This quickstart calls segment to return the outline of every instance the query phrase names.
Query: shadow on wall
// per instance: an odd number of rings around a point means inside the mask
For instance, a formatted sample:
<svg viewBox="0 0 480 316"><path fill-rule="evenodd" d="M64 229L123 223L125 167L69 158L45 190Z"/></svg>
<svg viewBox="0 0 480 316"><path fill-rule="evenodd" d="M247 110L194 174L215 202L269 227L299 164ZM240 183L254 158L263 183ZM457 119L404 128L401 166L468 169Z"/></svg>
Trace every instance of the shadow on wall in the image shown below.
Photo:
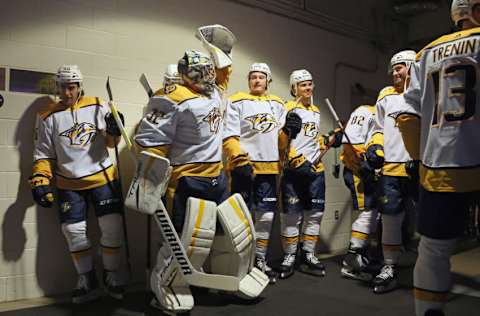
<svg viewBox="0 0 480 316"><path fill-rule="evenodd" d="M44 96L38 98L28 107L19 120L15 133L15 142L19 155L20 179L16 201L8 207L2 225L2 252L6 261L18 262L22 259L29 260L25 255L27 236L24 225L27 209L34 204L28 183L28 178L31 174L33 151L34 130L36 114L42 107L51 102L51 97ZM66 244L60 229L56 206L50 209L36 206L37 241L36 250L36 262L35 271L17 271L16 274L23 274L36 273L38 285L45 295L57 294L67 287L71 287L74 278L65 277L67 273L74 276L74 271ZM28 264L21 264L20 266L28 266ZM26 293L29 289L24 289Z"/></svg>

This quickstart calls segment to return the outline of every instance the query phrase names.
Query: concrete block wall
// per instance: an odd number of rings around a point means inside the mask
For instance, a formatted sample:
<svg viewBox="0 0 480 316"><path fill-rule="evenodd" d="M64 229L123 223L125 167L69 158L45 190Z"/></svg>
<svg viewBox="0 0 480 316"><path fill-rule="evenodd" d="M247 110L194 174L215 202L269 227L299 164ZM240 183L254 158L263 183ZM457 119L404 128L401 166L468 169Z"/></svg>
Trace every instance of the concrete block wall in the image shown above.
<svg viewBox="0 0 480 316"><path fill-rule="evenodd" d="M350 87L356 82L362 82L371 89L380 89L386 79L384 67L379 67L377 73L363 73L347 67L336 72L338 63L359 63L363 66L373 68L378 65L377 52L370 44L329 33L316 28L229 1L211 0L205 1L185 0L181 2L170 0L17 0L0 2L0 11L3 17L0 23L0 67L55 72L59 65L66 63L78 64L85 77L84 87L87 94L106 98L105 81L110 75L113 93L120 110L125 114L127 127L130 131L141 116L147 97L138 81L141 73L146 73L154 87L159 87L167 64L176 62L186 49L203 49L193 35L199 25L219 23L226 25L237 35L238 44L234 49L234 71L229 93L247 89L246 77L249 65L253 62L267 62L272 69L274 81L270 92L289 100L288 76L293 69L307 68L314 74L316 87L315 101L320 104L323 118L322 133L333 128L332 118L321 100L327 96L335 101L340 113L348 113ZM0 302L42 296L50 296L68 292L77 280L58 221L56 210L34 206L27 183L31 171L34 117L36 111L48 96L0 91L6 101L0 109L0 221L1 225L0 274ZM327 206L322 227L322 252L334 252L346 248L351 224L351 214L349 196L342 180L331 177L333 153L326 155ZM128 229L133 268L133 281L143 281L145 262L145 217L127 211ZM132 162L121 145L122 174L125 187L132 172ZM279 254L279 244L276 240L274 253Z"/></svg>

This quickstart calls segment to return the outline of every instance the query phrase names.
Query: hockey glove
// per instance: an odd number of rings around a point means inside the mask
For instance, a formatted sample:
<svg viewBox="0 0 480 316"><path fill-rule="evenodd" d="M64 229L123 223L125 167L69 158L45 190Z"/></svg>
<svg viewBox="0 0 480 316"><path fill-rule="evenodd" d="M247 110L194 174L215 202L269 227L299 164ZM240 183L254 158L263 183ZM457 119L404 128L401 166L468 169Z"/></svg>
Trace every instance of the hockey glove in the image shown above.
<svg viewBox="0 0 480 316"><path fill-rule="evenodd" d="M410 160L406 162L405 167L407 173L409 177L413 182L417 183L419 179L419 161L417 160Z"/></svg>
<svg viewBox="0 0 480 316"><path fill-rule="evenodd" d="M370 166L375 169L378 169L382 167L384 163L384 153L383 146L382 146L378 144L375 144L368 147L365 153L365 157Z"/></svg>
<svg viewBox="0 0 480 316"><path fill-rule="evenodd" d="M302 164L298 167L297 168L292 170L293 174L299 178L307 180L308 179L312 178L314 175L313 166L311 162L307 160L305 160L303 164Z"/></svg>
<svg viewBox="0 0 480 316"><path fill-rule="evenodd" d="M287 113L286 118L285 124L282 129L291 139L295 139L296 137L300 132L302 128L302 121L299 115L294 112L291 111Z"/></svg>
<svg viewBox="0 0 480 316"><path fill-rule="evenodd" d="M360 164L358 171L360 177L365 184L370 184L376 181L375 168L372 167L368 161L363 160Z"/></svg>
<svg viewBox="0 0 480 316"><path fill-rule="evenodd" d="M105 117L106 127L106 133L112 136L121 136L121 132L119 126L118 126L112 113L107 113ZM121 121L123 126L125 124L124 117L122 113L118 112Z"/></svg>
<svg viewBox="0 0 480 316"><path fill-rule="evenodd" d="M34 201L39 205L43 207L49 208L52 206L54 201L53 190L50 184L50 180L46 177L42 175L34 175L28 179L31 187Z"/></svg>
<svg viewBox="0 0 480 316"><path fill-rule="evenodd" d="M324 145L328 147L332 147L337 148L341 146L342 144L343 133L341 129L337 127L337 129L330 131L327 135L323 135Z"/></svg>
<svg viewBox="0 0 480 316"><path fill-rule="evenodd" d="M205 48L210 54L217 68L222 69L231 65L232 63L232 58L231 51L236 41L236 37L234 35L229 29L224 26L217 24L213 25L210 25L199 27L195 35L202 43Z"/></svg>
<svg viewBox="0 0 480 316"><path fill-rule="evenodd" d="M232 169L231 174L231 189L232 193L239 193L243 196L245 200L249 200L252 188L254 175L252 166L248 164L241 166Z"/></svg>

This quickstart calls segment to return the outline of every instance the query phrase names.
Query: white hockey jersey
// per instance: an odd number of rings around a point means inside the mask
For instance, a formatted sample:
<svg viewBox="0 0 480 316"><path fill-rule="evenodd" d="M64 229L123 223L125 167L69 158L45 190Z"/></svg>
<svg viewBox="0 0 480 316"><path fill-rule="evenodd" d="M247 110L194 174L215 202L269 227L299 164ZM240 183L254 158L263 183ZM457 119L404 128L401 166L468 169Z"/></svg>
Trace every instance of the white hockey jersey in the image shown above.
<svg viewBox="0 0 480 316"><path fill-rule="evenodd" d="M289 161L295 160L297 157L302 156L311 163L315 163L314 167L317 172L323 171L324 167L322 162L317 160L320 155L323 148L323 138L320 133L320 119L321 117L319 108L315 105L305 105L302 103L294 100L290 100L285 105L287 112L292 111L299 115L302 120L302 129L295 139L291 140L289 155Z"/></svg>
<svg viewBox="0 0 480 316"><path fill-rule="evenodd" d="M376 133L383 133L384 143L385 164L382 168L382 175L397 176L407 177L408 175L405 169L405 163L412 159L406 148L400 131L397 124L397 118L408 110L402 93L398 93L394 87L389 86L381 90L377 100L375 114L375 122L376 122L372 136Z"/></svg>
<svg viewBox="0 0 480 316"><path fill-rule="evenodd" d="M94 188L105 184L116 177L115 169L109 157L107 149L107 141L105 117L110 111L108 106L97 97L82 97L73 107L68 107L60 103L52 103L38 114L35 141L33 174L43 175L49 177L55 174L57 187L62 189L81 190Z"/></svg>
<svg viewBox="0 0 480 316"><path fill-rule="evenodd" d="M182 176L194 176L215 177L219 175L222 168L222 159L223 101L220 93L216 88L210 97L199 94L181 85L175 85L174 89L167 94L154 96L149 100L145 117L141 120L134 138L137 145L144 149L151 150L168 158L173 167L172 178L177 179Z"/></svg>
<svg viewBox="0 0 480 316"><path fill-rule="evenodd" d="M340 154L340 158L347 168L355 172L358 170L360 160L366 149L366 146L373 133L375 124L375 106L367 105L360 105L352 112L345 127L345 133L342 139L343 149L342 153Z"/></svg>
<svg viewBox="0 0 480 316"><path fill-rule="evenodd" d="M414 66L411 72L411 83L405 95L405 99L411 111L421 116L420 158L422 163L420 170L421 184L427 190L437 192L468 192L480 190L480 114L478 109L480 102L480 28L474 28L443 36L426 46L417 56L418 63Z"/></svg>
<svg viewBox="0 0 480 316"><path fill-rule="evenodd" d="M279 166L279 160L278 137L280 129L283 127L285 119L285 110L283 102L279 97L273 95L257 96L242 92L239 92L229 97L229 104L226 111L225 127L223 138L225 141L232 137L238 139L240 148L236 150L228 147L239 146L229 141L224 146L227 156L233 156L235 152L242 152L248 155L253 167L255 174L278 174L280 169ZM235 157L227 157L229 160Z"/></svg>

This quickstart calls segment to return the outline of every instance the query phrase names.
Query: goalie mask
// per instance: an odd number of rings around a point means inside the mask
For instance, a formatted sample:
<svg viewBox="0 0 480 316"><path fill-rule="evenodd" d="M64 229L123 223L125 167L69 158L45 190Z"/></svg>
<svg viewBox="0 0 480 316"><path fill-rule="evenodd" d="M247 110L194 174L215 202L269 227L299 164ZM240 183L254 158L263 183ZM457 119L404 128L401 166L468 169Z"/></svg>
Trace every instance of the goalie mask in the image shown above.
<svg viewBox="0 0 480 316"><path fill-rule="evenodd" d="M302 82L305 81L312 81L312 86L313 84L313 78L310 72L304 69L300 69L302 70L296 70L291 73L290 78L290 88L291 88L290 92L293 97L297 97L297 85Z"/></svg>
<svg viewBox="0 0 480 316"><path fill-rule="evenodd" d="M215 68L210 58L205 54L201 52L191 50L185 52L184 57L178 61L178 71L185 84L195 87L199 91L209 96L213 91L216 77Z"/></svg>
<svg viewBox="0 0 480 316"><path fill-rule="evenodd" d="M460 22L464 20L470 20L474 25L479 26L480 22L475 20L472 15L474 6L480 4L480 0L453 0L451 7L451 16L452 20L457 27L460 27Z"/></svg>
<svg viewBox="0 0 480 316"><path fill-rule="evenodd" d="M407 67L407 71L409 71L412 64L415 62L416 58L416 52L412 50L405 50L397 53L391 58L390 64L390 68L389 73L393 73L393 67L398 64L403 64Z"/></svg>

